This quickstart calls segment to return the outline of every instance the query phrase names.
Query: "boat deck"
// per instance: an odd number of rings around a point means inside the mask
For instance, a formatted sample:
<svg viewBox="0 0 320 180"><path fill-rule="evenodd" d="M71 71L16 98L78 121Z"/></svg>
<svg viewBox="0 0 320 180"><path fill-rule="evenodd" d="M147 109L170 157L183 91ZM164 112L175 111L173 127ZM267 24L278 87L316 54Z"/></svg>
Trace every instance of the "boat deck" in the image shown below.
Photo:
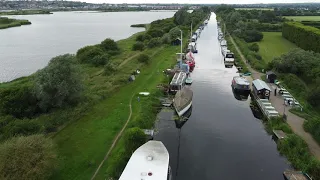
<svg viewBox="0 0 320 180"><path fill-rule="evenodd" d="M274 135L279 139L284 139L286 136L286 134L281 130L273 130Z"/></svg>
<svg viewBox="0 0 320 180"><path fill-rule="evenodd" d="M173 103L175 107L176 107L178 111L180 111L190 104L190 103L192 100L193 95L193 91L190 89L185 87L185 88L181 89L183 90L178 91L174 99Z"/></svg>
<svg viewBox="0 0 320 180"><path fill-rule="evenodd" d="M288 180L312 180L312 179L303 173L299 171L288 171L290 170L286 171L283 173L284 177Z"/></svg>

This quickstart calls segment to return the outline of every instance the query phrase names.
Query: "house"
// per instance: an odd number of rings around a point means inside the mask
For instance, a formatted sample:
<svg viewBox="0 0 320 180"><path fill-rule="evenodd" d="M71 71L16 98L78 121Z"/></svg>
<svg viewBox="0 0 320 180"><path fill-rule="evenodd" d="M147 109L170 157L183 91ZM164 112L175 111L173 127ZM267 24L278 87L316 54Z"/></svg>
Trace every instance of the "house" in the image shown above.
<svg viewBox="0 0 320 180"><path fill-rule="evenodd" d="M274 83L277 78L277 76L274 72L270 71L266 72L266 78L267 82L272 83Z"/></svg>
<svg viewBox="0 0 320 180"><path fill-rule="evenodd" d="M269 99L271 90L267 84L263 81L259 79L255 79L257 80L252 81L252 90L255 95L261 99Z"/></svg>

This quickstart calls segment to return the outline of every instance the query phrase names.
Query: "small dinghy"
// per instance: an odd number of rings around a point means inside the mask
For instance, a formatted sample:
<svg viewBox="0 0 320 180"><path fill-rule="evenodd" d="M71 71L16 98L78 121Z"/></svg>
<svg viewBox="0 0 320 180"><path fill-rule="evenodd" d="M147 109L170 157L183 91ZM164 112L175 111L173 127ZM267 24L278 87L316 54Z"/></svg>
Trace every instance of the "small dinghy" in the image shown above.
<svg viewBox="0 0 320 180"><path fill-rule="evenodd" d="M185 81L186 84L191 85L193 81L191 77L188 77Z"/></svg>

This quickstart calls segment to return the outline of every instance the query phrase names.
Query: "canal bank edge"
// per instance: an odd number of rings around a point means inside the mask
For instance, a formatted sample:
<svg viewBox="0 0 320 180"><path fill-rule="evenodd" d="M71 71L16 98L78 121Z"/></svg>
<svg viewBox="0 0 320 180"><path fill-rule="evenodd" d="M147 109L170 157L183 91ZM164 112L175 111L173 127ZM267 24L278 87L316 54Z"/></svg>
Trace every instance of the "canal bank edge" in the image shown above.
<svg viewBox="0 0 320 180"><path fill-rule="evenodd" d="M154 84L148 92L151 92L149 96L145 97L141 95L137 95L131 100L133 104L130 104L133 109L137 108L137 112L138 114L132 117L125 134L120 139L118 143L111 152L109 159L106 163L101 166L101 169L92 180L95 179L108 179L119 178L130 157L132 152L146 141L138 141L140 140L139 136L134 137L129 135L133 135L131 130L136 128L143 129L148 129L153 128L155 123L157 119L157 114L161 111L162 107L159 99L163 96L163 91L155 87L160 84L167 84L171 81L166 76L160 75L157 80L149 80L146 84L150 83ZM160 61L157 64L158 69L164 69L169 68L176 64L176 57L175 53L180 52L180 46L176 47L172 46L170 47L166 47L163 52L171 52L164 56L166 60L170 57L168 62L164 63ZM136 141L138 142L129 154L125 150L125 146L131 142L128 141ZM188 38L184 36L182 41L184 42L183 46L187 48L188 42ZM201 25L201 21L200 23L196 25L194 29L197 29ZM157 74L153 74L155 73L159 74L159 70L158 72L153 71L152 76ZM146 137L141 130L140 135Z"/></svg>
<svg viewBox="0 0 320 180"><path fill-rule="evenodd" d="M308 173L316 179L320 179L319 169L320 163L318 153L312 155L310 151L311 146L314 149L316 146L317 152L320 152L320 147L314 139L307 138L308 141L305 141L305 136L301 136L302 133L296 132L292 135L292 127L285 122L283 122L282 118L278 118L265 122L267 130L270 134L273 129L278 130L282 130L289 134L287 138L277 142L277 146L280 153L286 156L290 163L297 169ZM229 42L227 43L235 46L230 48L240 60L237 62L242 61L238 64L245 67L244 69L251 73L252 79L259 79L266 74L257 71L252 68L246 59L233 39L232 34L231 36L227 31L228 37L225 39ZM304 131L304 133L311 137L308 133ZM302 152L305 156L299 156ZM217 16L217 20L222 19Z"/></svg>

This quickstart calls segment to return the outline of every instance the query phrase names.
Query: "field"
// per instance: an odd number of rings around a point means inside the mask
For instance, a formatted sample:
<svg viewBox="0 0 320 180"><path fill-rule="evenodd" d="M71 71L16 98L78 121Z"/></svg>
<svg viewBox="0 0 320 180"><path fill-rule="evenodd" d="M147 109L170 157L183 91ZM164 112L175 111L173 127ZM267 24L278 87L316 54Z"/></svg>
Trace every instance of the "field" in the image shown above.
<svg viewBox="0 0 320 180"><path fill-rule="evenodd" d="M282 33L280 32L263 32L264 37L262 41L258 43L260 48L260 50L259 51L262 57L265 61L265 62L269 62L273 60L273 58L278 57L283 54L287 52L291 49L296 48L297 46L289 41L282 37Z"/></svg>
<svg viewBox="0 0 320 180"><path fill-rule="evenodd" d="M285 18L294 20L295 21L320 21L320 16L285 16Z"/></svg>
<svg viewBox="0 0 320 180"><path fill-rule="evenodd" d="M267 10L272 11L275 9L271 8L234 8L237 10Z"/></svg>

